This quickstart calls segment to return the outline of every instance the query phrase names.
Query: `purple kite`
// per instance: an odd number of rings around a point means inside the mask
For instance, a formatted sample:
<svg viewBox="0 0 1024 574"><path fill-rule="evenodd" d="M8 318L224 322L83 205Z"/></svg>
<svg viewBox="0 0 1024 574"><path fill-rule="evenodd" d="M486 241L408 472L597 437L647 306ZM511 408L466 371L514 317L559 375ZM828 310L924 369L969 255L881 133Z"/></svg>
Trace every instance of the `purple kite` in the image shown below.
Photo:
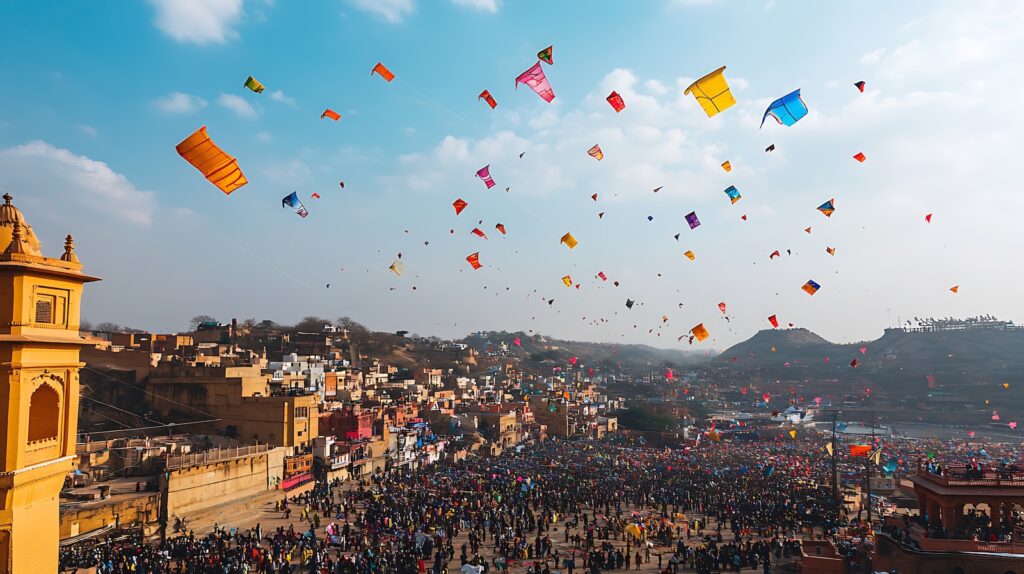
<svg viewBox="0 0 1024 574"><path fill-rule="evenodd" d="M544 100L549 103L556 97L541 67L540 61L538 62L516 78L516 88L520 82L527 85L532 89Z"/></svg>
<svg viewBox="0 0 1024 574"><path fill-rule="evenodd" d="M488 189L492 188L495 184L489 173L489 164L488 164L476 172L476 176L483 180L485 184Z"/></svg>
<svg viewBox="0 0 1024 574"><path fill-rule="evenodd" d="M697 227L701 225L701 224L695 212L691 212L685 216L685 218L691 229L695 229Z"/></svg>

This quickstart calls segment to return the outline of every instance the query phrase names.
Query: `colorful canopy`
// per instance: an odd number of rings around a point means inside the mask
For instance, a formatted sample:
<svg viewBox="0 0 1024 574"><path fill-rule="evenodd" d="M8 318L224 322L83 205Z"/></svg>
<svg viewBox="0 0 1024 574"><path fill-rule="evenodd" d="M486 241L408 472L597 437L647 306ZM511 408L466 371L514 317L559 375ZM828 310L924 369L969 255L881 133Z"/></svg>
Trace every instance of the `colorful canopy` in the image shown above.
<svg viewBox="0 0 1024 574"><path fill-rule="evenodd" d="M810 295L814 295L820 288L819 284L812 280L808 280L801 288Z"/></svg>
<svg viewBox="0 0 1024 574"><path fill-rule="evenodd" d="M612 91L606 99L613 108L617 113L622 111L625 107L624 101L620 95L615 91Z"/></svg>
<svg viewBox="0 0 1024 574"><path fill-rule="evenodd" d="M256 93L261 93L265 90L265 86L251 75L249 75L243 86L249 89Z"/></svg>
<svg viewBox="0 0 1024 574"><path fill-rule="evenodd" d="M484 89L478 97L478 99L484 99L493 110L497 105L497 103L488 90Z"/></svg>
<svg viewBox="0 0 1024 574"><path fill-rule="evenodd" d="M390 83L395 77L394 73L393 73L386 67L382 63L378 62L371 71L371 76L375 73L381 76L386 82Z"/></svg>
<svg viewBox="0 0 1024 574"><path fill-rule="evenodd" d="M695 212L691 212L685 216L685 218L691 229L695 229L697 227L701 224Z"/></svg>
<svg viewBox="0 0 1024 574"><path fill-rule="evenodd" d="M762 128L766 118L771 115L780 125L791 126L808 114L808 110L800 95L800 89L798 89L776 100L770 104L762 119L761 126Z"/></svg>
<svg viewBox="0 0 1024 574"><path fill-rule="evenodd" d="M247 180L239 167L235 158L227 154L213 142L207 134L206 127L203 126L177 145L176 149L180 156L201 172L205 178L227 195L246 184Z"/></svg>
<svg viewBox="0 0 1024 574"><path fill-rule="evenodd" d="M730 198L732 205L739 201L742 197L739 191L735 186L730 186L724 190L724 193Z"/></svg>
<svg viewBox="0 0 1024 574"><path fill-rule="evenodd" d="M734 105L736 101L732 95L724 74L726 67L722 67L697 80L684 91L684 95L692 93L709 118Z"/></svg>
<svg viewBox="0 0 1024 574"><path fill-rule="evenodd" d="M282 199L282 208L287 206L293 208L296 213L301 217L304 218L308 216L308 212L298 197L297 192L293 192Z"/></svg>
<svg viewBox="0 0 1024 574"><path fill-rule="evenodd" d="M539 62L519 75L516 79L516 88L520 82L528 85L540 97L549 103L556 97L543 71Z"/></svg>

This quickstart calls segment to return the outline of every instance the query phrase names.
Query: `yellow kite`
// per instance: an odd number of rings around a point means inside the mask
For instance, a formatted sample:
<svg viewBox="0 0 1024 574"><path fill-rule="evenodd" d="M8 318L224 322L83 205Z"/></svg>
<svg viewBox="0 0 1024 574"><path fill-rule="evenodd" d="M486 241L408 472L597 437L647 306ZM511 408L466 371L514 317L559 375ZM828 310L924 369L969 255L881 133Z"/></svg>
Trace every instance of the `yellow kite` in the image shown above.
<svg viewBox="0 0 1024 574"><path fill-rule="evenodd" d="M732 94L724 76L725 65L699 79L692 84L684 91L684 96L692 92L707 115L710 118L734 105L736 101Z"/></svg>
<svg viewBox="0 0 1024 574"><path fill-rule="evenodd" d="M695 255L692 251L688 250L684 254L688 259L692 261L695 259Z"/></svg>
<svg viewBox="0 0 1024 574"><path fill-rule="evenodd" d="M566 233L561 237L560 242L566 245L569 249L573 249L577 246L578 242L571 233Z"/></svg>
<svg viewBox="0 0 1024 574"><path fill-rule="evenodd" d="M702 322L691 329L691 332L695 338L699 341L703 341L709 337L709 333Z"/></svg>
<svg viewBox="0 0 1024 574"><path fill-rule="evenodd" d="M227 195L246 184L247 180L239 167L235 158L227 154L213 142L207 134L205 125L196 131L176 146L177 152L205 176L211 182Z"/></svg>

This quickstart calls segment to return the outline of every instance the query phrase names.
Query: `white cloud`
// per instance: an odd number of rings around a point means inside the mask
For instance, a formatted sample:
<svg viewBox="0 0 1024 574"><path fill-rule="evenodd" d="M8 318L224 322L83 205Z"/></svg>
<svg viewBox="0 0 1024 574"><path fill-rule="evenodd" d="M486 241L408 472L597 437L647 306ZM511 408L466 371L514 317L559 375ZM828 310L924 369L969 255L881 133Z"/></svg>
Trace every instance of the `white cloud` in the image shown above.
<svg viewBox="0 0 1024 574"><path fill-rule="evenodd" d="M277 90L270 93L270 99L279 102L284 103L292 107L296 107L296 102L295 98L288 96L281 90Z"/></svg>
<svg viewBox="0 0 1024 574"><path fill-rule="evenodd" d="M478 10L492 12L497 12L500 6L500 0L452 0L452 3L461 7L466 7Z"/></svg>
<svg viewBox="0 0 1024 574"><path fill-rule="evenodd" d="M405 17L414 13L416 8L414 0L349 0L351 5L360 10L371 13L390 23L398 23L404 20Z"/></svg>
<svg viewBox="0 0 1024 574"><path fill-rule="evenodd" d="M81 156L41 141L34 141L26 144L0 150L0 186L13 193L31 193L49 200L54 210L74 210L79 215L84 208L104 217L108 215L133 224L146 225L151 223L156 204L154 192L138 190L124 175L114 171L105 163Z"/></svg>
<svg viewBox="0 0 1024 574"><path fill-rule="evenodd" d="M256 136L259 141L264 142L268 142L272 140L272 134L266 131L260 131Z"/></svg>
<svg viewBox="0 0 1024 574"><path fill-rule="evenodd" d="M247 100L240 96L232 94L226 94L222 93L218 98L218 102L221 106L226 108L242 118L254 118L258 115L256 110Z"/></svg>
<svg viewBox="0 0 1024 574"><path fill-rule="evenodd" d="M83 133L92 138L96 138L98 135L96 128L92 126L83 124L78 126L78 129Z"/></svg>
<svg viewBox="0 0 1024 574"><path fill-rule="evenodd" d="M188 94L179 92L174 92L157 99L152 102L155 107L162 112L172 114L179 114L192 113L204 108L207 106L207 102L202 98Z"/></svg>
<svg viewBox="0 0 1024 574"><path fill-rule="evenodd" d="M885 48L878 48L862 55L860 59L861 63L866 64L874 64L878 63L882 59L886 52Z"/></svg>
<svg viewBox="0 0 1024 574"><path fill-rule="evenodd" d="M296 159L285 161L275 161L268 164L263 168L263 172L266 179L272 183L284 186L293 186L303 184L309 181L312 171L308 164L301 160Z"/></svg>
<svg viewBox="0 0 1024 574"><path fill-rule="evenodd" d="M243 0L148 0L156 11L155 25L166 34L178 42L187 42L203 45L213 43L224 43L239 36L235 28L243 13Z"/></svg>

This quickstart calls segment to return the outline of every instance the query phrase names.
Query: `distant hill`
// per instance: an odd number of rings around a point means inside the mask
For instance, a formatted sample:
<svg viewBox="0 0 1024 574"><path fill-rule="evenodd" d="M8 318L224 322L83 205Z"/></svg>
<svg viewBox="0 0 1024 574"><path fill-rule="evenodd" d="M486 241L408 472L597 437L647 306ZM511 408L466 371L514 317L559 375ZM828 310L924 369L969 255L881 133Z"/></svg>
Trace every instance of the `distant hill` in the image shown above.
<svg viewBox="0 0 1024 574"><path fill-rule="evenodd" d="M505 343L513 355L518 357L526 369L535 368L550 364L564 365L574 357L583 364L607 370L618 370L620 363L623 370L638 371L695 366L705 363L713 356L708 353L690 352L672 349L662 349L645 345L600 343L562 340L538 335L529 335L524 333L494 332L474 333L461 341L484 353ZM512 343L517 338L521 341L521 347Z"/></svg>

